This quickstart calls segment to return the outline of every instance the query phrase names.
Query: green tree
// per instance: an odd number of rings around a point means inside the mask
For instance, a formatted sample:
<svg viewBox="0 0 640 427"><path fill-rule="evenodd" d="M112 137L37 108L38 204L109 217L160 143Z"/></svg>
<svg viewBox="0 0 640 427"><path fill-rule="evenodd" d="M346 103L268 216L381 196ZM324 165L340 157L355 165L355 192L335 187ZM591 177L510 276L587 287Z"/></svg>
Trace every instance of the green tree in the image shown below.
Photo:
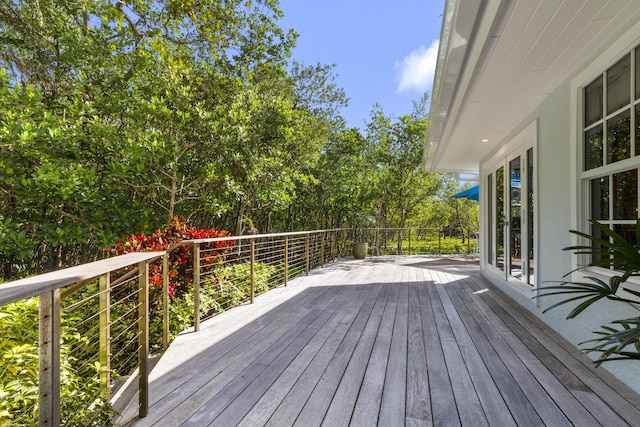
<svg viewBox="0 0 640 427"><path fill-rule="evenodd" d="M79 262L78 254L100 255L98 249L131 232L149 232L165 223L168 217L181 214L203 226L218 220L231 229L241 217L269 218L281 214L292 202L295 188L311 181L310 172L346 98L343 91L335 86L332 66L289 64L290 51L295 42L296 32L278 27L282 14L275 0L214 2L140 1L126 2L72 0L65 2L26 0L5 2L0 5L0 38L4 99L3 171L0 243L15 252L6 256L5 274L31 254L22 249L36 244L39 271ZM43 256L55 249L55 262L41 262ZM72 248L74 242L82 242L83 248Z"/></svg>
<svg viewBox="0 0 640 427"><path fill-rule="evenodd" d="M425 93L420 100L414 103L412 112L395 119L386 115L379 106L374 107L367 128L367 139L369 144L373 179L377 193L377 203L375 215L379 226L404 228L409 220L421 204L425 203L432 197L438 194L444 180L440 174L428 173L421 168L423 139L428 125L427 114L427 105L428 95Z"/></svg>

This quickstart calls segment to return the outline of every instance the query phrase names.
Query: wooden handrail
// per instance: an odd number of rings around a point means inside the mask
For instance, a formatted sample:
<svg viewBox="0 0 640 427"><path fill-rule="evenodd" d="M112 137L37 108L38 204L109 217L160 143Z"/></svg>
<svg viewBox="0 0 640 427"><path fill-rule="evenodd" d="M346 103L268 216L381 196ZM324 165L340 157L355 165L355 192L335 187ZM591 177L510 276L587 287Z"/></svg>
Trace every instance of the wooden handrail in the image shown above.
<svg viewBox="0 0 640 427"><path fill-rule="evenodd" d="M123 255L63 269L6 283L0 284L0 306L5 305L35 296L85 280L95 279L104 274L143 262L150 262L163 256L165 252L137 252Z"/></svg>

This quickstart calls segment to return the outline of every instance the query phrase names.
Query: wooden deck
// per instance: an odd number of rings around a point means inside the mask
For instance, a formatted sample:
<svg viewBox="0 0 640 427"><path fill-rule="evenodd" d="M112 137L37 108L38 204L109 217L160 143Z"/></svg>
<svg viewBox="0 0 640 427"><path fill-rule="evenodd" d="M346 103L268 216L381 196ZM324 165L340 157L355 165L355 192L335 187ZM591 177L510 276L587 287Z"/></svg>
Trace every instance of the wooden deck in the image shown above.
<svg viewBox="0 0 640 427"><path fill-rule="evenodd" d="M476 426L551 426L638 425L640 418L640 398L601 368L597 369L579 352L478 275L477 263L454 258L442 259L418 256L369 258L363 261L343 261L330 265L256 299L256 304L239 307L204 324L201 332L181 334L152 371L149 417L132 422L136 426L291 426L353 426L453 425Z"/></svg>

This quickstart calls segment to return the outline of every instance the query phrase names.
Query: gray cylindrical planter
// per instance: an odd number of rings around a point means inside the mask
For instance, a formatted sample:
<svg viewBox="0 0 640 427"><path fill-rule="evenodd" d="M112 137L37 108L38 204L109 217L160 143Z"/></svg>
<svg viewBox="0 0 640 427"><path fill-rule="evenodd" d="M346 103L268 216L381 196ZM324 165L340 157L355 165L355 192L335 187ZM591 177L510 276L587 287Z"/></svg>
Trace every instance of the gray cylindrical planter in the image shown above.
<svg viewBox="0 0 640 427"><path fill-rule="evenodd" d="M355 259L363 259L366 257L368 250L368 243L353 243L353 255Z"/></svg>

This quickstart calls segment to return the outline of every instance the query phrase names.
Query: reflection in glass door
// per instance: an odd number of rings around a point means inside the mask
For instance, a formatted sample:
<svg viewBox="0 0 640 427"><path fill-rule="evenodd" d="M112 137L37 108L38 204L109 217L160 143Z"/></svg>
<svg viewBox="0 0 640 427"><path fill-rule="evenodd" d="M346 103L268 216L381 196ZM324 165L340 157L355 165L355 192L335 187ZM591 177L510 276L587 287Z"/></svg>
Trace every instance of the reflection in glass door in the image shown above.
<svg viewBox="0 0 640 427"><path fill-rule="evenodd" d="M496 200L495 209L496 213L495 218L495 230L496 236L495 243L496 267L503 272L505 268L505 253L504 230L505 226L504 201L504 168L502 167L496 171L495 194L495 202Z"/></svg>
<svg viewBox="0 0 640 427"><path fill-rule="evenodd" d="M510 254L509 273L512 277L522 278L522 239L521 235L522 225L521 181L521 160L519 156L509 162L509 218L508 222L509 230L509 250Z"/></svg>

